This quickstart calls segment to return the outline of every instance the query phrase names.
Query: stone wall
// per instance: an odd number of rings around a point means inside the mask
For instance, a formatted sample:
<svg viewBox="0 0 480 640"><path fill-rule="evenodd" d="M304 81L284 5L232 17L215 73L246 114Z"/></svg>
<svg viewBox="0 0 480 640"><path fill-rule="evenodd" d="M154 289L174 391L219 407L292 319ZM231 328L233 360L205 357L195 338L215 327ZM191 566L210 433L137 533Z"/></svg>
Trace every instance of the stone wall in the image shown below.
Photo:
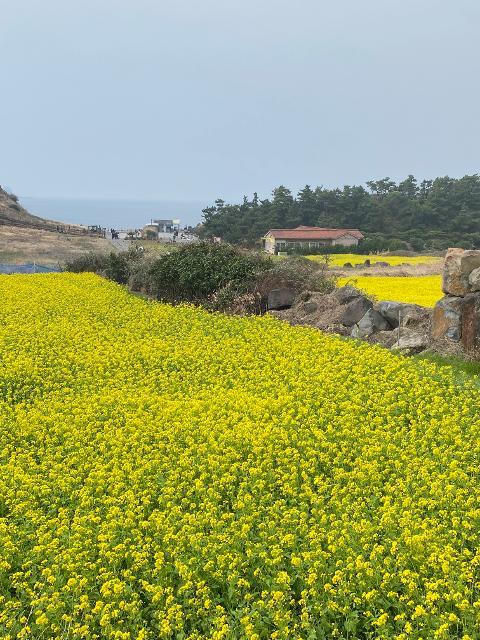
<svg viewBox="0 0 480 640"><path fill-rule="evenodd" d="M433 350L446 355L456 355L470 359L480 359L480 251L465 250L455 248L448 250L444 264L442 288L445 295L436 305L433 310L415 305L389 301L373 302L360 291L350 286L344 286L329 294L314 292L304 292L299 296L286 288L270 291L268 308L272 314L295 325L306 325L316 327L324 331L350 336L404 352L410 353Z"/></svg>
<svg viewBox="0 0 480 640"><path fill-rule="evenodd" d="M448 350L476 357L480 356L480 251L452 248L447 251L443 272L442 289L445 295L436 305L433 312L431 331L431 339L440 351Z"/></svg>

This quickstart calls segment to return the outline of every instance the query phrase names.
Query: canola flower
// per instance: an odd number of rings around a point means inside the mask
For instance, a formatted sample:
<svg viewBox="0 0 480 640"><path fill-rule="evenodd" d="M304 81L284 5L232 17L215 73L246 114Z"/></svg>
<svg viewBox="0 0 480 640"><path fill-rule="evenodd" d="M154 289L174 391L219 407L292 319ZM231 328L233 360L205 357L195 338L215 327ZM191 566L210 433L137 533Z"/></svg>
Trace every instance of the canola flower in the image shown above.
<svg viewBox="0 0 480 640"><path fill-rule="evenodd" d="M387 256L377 255L369 255L347 254L327 254L327 258L329 266L343 266L346 262L355 265L363 264L367 258L373 264L380 262L386 262L391 266L398 266L406 264L410 265L439 264L442 262L442 258L433 256L397 256L391 255ZM318 262L325 263L325 255L312 255L306 257L311 260Z"/></svg>
<svg viewBox="0 0 480 640"><path fill-rule="evenodd" d="M479 638L480 620L480 439L479 390L473 385L457 386L452 374L429 363L420 364L368 344L346 341L310 328L291 327L270 317L242 318L211 314L190 306L171 307L136 299L119 286L90 274L0 276L0 638L212 639L289 640L326 638L373 639Z"/></svg>
<svg viewBox="0 0 480 640"><path fill-rule="evenodd" d="M433 307L444 295L441 289L442 276L438 275L432 275L430 276L405 276L401 277L393 276L360 276L349 278L339 278L337 281L337 286L342 286L350 284L375 297L380 300L389 300L407 303L418 304L427 307Z"/></svg>

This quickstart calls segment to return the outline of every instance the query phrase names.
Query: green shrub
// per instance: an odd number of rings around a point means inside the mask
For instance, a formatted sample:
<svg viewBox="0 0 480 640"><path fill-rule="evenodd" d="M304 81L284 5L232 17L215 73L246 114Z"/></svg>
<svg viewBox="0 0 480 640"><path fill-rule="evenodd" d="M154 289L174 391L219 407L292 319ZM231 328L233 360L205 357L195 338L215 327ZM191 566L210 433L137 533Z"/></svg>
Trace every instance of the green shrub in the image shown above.
<svg viewBox="0 0 480 640"><path fill-rule="evenodd" d="M212 309L232 313L262 313L266 310L269 290L288 286L299 293L305 290L328 292L334 287L334 281L328 274L325 266L303 258L294 257L283 260L273 260L264 254L245 251L230 245L202 242L197 244L183 245L159 257L147 256L135 249L120 253L100 254L88 253L72 260L66 265L66 270L76 272L93 272L122 284L128 284L130 289L169 303L191 302Z"/></svg>
<svg viewBox="0 0 480 640"><path fill-rule="evenodd" d="M328 271L327 265L312 261L302 257L290 257L286 259L273 262L269 269L258 274L252 290L256 295L259 307L254 312L259 313L264 313L267 307L268 292L274 289L286 287L299 293L303 291L315 291L323 293L330 293L335 288L335 278Z"/></svg>
<svg viewBox="0 0 480 640"><path fill-rule="evenodd" d="M299 293L303 291L317 291L323 293L328 293L332 291L335 285L335 280L328 272L325 266L304 258L289 258L284 260L270 261L267 268L258 271L254 279L245 287L235 286L235 283L230 283L215 293L211 302L215 309L229 313L250 314L261 314L267 310L268 295L271 290L285 287L290 288Z"/></svg>
<svg viewBox="0 0 480 640"><path fill-rule="evenodd" d="M212 302L212 297L219 291L227 287L231 290L232 294L245 292L254 283L257 273L268 269L271 263L270 259L259 254L244 252L230 245L203 242L195 244L184 245L154 261L148 271L147 293L161 300L171 302L193 302L207 305Z"/></svg>
<svg viewBox="0 0 480 640"><path fill-rule="evenodd" d="M121 284L127 284L130 274L131 267L130 264L129 257L126 252L119 253L111 252L108 257L104 271L102 275Z"/></svg>
<svg viewBox="0 0 480 640"><path fill-rule="evenodd" d="M65 270L69 272L79 273L86 272L98 273L104 270L107 262L107 254L100 254L93 252L88 253L82 254L66 262L65 266Z"/></svg>
<svg viewBox="0 0 480 640"><path fill-rule="evenodd" d="M85 254L79 256L66 263L66 271L75 272L92 272L105 277L121 284L127 284L134 267L142 260L142 253L135 248L122 252L115 252L113 251L108 254L100 254L92 252Z"/></svg>
<svg viewBox="0 0 480 640"><path fill-rule="evenodd" d="M128 282L128 287L135 292L148 293L154 288L151 279L151 268L156 259L150 255L151 256L143 256L143 258L132 263L131 264L130 272Z"/></svg>

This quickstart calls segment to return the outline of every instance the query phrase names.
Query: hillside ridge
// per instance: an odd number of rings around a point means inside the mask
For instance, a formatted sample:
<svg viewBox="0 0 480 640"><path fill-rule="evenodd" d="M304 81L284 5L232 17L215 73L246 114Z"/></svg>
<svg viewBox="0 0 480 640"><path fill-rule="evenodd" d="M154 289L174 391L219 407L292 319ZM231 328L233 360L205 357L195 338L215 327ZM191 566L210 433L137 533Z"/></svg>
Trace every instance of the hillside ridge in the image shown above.
<svg viewBox="0 0 480 640"><path fill-rule="evenodd" d="M0 225L27 227L52 231L65 230L68 228L69 231L84 229L79 225L72 225L43 218L32 214L19 203L18 197L4 189L0 185Z"/></svg>

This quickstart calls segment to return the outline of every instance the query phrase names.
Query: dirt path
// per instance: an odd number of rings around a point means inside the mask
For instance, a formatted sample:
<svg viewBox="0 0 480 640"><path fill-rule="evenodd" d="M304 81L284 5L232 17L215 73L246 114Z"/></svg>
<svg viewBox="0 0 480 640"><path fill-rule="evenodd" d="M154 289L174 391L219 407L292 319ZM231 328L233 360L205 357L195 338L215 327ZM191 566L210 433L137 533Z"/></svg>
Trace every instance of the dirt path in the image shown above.
<svg viewBox="0 0 480 640"><path fill-rule="evenodd" d="M106 238L119 252L122 251L127 251L130 245L129 242L123 239L117 238L119 239L113 239L111 234L112 233L107 231L106 234Z"/></svg>

